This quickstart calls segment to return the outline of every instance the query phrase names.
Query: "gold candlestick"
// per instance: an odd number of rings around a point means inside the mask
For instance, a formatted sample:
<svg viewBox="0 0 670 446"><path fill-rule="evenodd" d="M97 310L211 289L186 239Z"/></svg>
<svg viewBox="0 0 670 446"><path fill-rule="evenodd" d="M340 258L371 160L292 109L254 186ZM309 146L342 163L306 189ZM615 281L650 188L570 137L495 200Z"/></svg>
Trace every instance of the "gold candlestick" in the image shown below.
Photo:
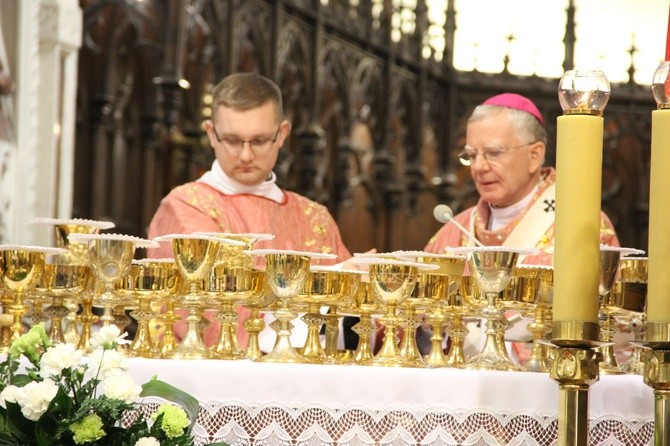
<svg viewBox="0 0 670 446"><path fill-rule="evenodd" d="M598 356L594 350L599 341L598 297L602 160L602 147L604 123L602 115L610 95L610 86L603 72L570 70L564 73L559 84L559 100L564 113L557 121L557 173L556 194L553 318L552 342L559 348L551 353L552 360L550 376L559 383L558 445L588 445L588 387L599 379Z"/></svg>
<svg viewBox="0 0 670 446"><path fill-rule="evenodd" d="M646 344L651 350L644 372L644 382L654 389L655 401L655 434L654 444L659 446L670 444L670 368L670 276L667 272L667 265L670 260L670 233L667 229L667 223L670 212L670 190L667 171L670 167L670 105L670 60L660 64L653 76L652 90L658 109L652 112L650 192L649 197L649 242Z"/></svg>

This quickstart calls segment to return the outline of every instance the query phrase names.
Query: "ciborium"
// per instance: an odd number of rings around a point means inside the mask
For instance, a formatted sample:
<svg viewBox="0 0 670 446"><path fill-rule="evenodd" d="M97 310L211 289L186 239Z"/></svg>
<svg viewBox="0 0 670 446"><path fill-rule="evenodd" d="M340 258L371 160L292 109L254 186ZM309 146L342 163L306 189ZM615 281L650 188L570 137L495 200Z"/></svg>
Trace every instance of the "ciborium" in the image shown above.
<svg viewBox="0 0 670 446"><path fill-rule="evenodd" d="M259 361L268 362L302 363L307 362L306 358L295 350L291 343L291 322L297 315L291 307L291 302L300 292L309 274L310 263L312 259L334 259L338 256L330 254L289 250L264 249L247 251L251 254L265 257L265 271L267 283L278 300L278 308L273 312L278 322L277 339L271 352L259 359Z"/></svg>
<svg viewBox="0 0 670 446"><path fill-rule="evenodd" d="M200 325L203 320L203 306L205 302L204 283L209 274L216 260L219 248L226 241L222 238L198 234L170 234L154 238L154 242L171 242L176 266L184 281L185 289L175 305L178 307L182 306L187 309L188 315L186 319L187 327L186 333L179 345L172 349L163 353L163 358L176 359L206 359L211 358L211 354L205 345L201 333Z"/></svg>
<svg viewBox="0 0 670 446"><path fill-rule="evenodd" d="M483 247L469 247L453 248L454 252L467 254L469 269L481 292L481 296L473 296L472 305L477 306L483 306L481 314L486 320L486 337L484 345L480 352L466 361L465 367L473 369L502 370L520 370L519 366L510 357L504 345L504 333L508 323L504 316L504 308L500 302L500 294L508 285L512 277L512 270L516 266L519 255L529 255L536 254L539 250L531 248L519 248L499 246L487 246Z"/></svg>
<svg viewBox="0 0 670 446"><path fill-rule="evenodd" d="M88 258L91 269L96 281L95 294L93 300L94 305L100 305L103 309L103 313L100 319L103 326L107 326L115 322L113 311L115 307L121 304L122 298L116 293L116 287L131 265L135 252L137 248L150 248L159 247L158 243L133 236L118 234L85 234L75 233L68 236L69 242L86 242L88 246ZM124 327L119 327L122 331Z"/></svg>
<svg viewBox="0 0 670 446"><path fill-rule="evenodd" d="M150 358L159 356L157 346L152 338L149 323L156 315L152 307L153 303L161 303L170 294L177 290L181 281L181 277L173 259L143 259L133 260L129 269L117 286L117 292L131 301L135 307L130 314L137 322L137 331L128 349L128 355Z"/></svg>
<svg viewBox="0 0 670 446"><path fill-rule="evenodd" d="M69 299L78 303L81 295L89 290L92 278L90 266L80 264L46 263L42 276L35 289L36 296L47 301L49 305L43 310L49 319L49 338L54 343L66 343L62 322L71 311L65 306L65 300Z"/></svg>
<svg viewBox="0 0 670 446"><path fill-rule="evenodd" d="M9 291L14 300L7 307L7 312L13 316L13 322L10 329L8 345L20 337L23 333L23 316L26 311L25 298L39 283L43 274L47 255L64 255L65 249L20 245L0 245L0 273L3 284Z"/></svg>

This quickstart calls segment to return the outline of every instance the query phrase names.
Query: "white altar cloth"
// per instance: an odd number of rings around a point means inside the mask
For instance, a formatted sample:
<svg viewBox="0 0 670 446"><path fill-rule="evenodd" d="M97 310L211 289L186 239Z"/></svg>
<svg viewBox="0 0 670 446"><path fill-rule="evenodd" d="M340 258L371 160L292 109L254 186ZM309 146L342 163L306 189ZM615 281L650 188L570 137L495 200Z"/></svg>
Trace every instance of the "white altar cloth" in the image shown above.
<svg viewBox="0 0 670 446"><path fill-rule="evenodd" d="M433 369L332 365L258 363L247 361L197 360L161 360L134 358L130 360L132 374L139 384L154 376L188 392L200 401L201 410L195 431L199 444L221 439L232 444L371 444L515 444L554 445L558 407L558 384L545 373L478 371L445 368ZM601 375L599 380L589 388L589 417L590 445L647 445L653 438L654 395L652 389L638 375Z"/></svg>

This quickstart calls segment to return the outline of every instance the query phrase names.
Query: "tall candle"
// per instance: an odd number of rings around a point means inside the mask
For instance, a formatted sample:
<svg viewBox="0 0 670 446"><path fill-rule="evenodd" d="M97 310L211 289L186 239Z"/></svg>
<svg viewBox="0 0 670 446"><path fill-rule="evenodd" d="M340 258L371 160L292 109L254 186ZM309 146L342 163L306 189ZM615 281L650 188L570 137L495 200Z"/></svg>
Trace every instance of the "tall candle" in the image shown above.
<svg viewBox="0 0 670 446"><path fill-rule="evenodd" d="M670 262L670 201L670 109L660 109L652 111L650 188L649 209L648 268L647 321L651 323L670 323L670 275L667 270Z"/></svg>
<svg viewBox="0 0 670 446"><path fill-rule="evenodd" d="M666 40L666 44L665 61L670 61L670 9L669 7L668 28L667 26Z"/></svg>
<svg viewBox="0 0 670 446"><path fill-rule="evenodd" d="M602 152L604 120L600 116L573 114L559 117L557 121L557 144L556 167L557 172L556 195L553 316L554 322L581 322L598 323L598 291L599 277L601 184L602 164Z"/></svg>

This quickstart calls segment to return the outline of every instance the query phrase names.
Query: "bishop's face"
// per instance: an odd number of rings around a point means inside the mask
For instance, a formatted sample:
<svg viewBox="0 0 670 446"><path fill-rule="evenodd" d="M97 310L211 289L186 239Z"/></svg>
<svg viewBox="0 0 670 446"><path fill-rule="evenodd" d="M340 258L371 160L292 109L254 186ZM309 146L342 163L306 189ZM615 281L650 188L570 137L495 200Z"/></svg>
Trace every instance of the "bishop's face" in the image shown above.
<svg viewBox="0 0 670 446"><path fill-rule="evenodd" d="M466 153L470 153L471 165L471 174L480 197L495 207L506 207L516 204L529 194L537 183L537 172L542 166L544 155L544 144L538 142L521 140L515 129L509 121L506 110L501 112L468 124L466 132Z"/></svg>

